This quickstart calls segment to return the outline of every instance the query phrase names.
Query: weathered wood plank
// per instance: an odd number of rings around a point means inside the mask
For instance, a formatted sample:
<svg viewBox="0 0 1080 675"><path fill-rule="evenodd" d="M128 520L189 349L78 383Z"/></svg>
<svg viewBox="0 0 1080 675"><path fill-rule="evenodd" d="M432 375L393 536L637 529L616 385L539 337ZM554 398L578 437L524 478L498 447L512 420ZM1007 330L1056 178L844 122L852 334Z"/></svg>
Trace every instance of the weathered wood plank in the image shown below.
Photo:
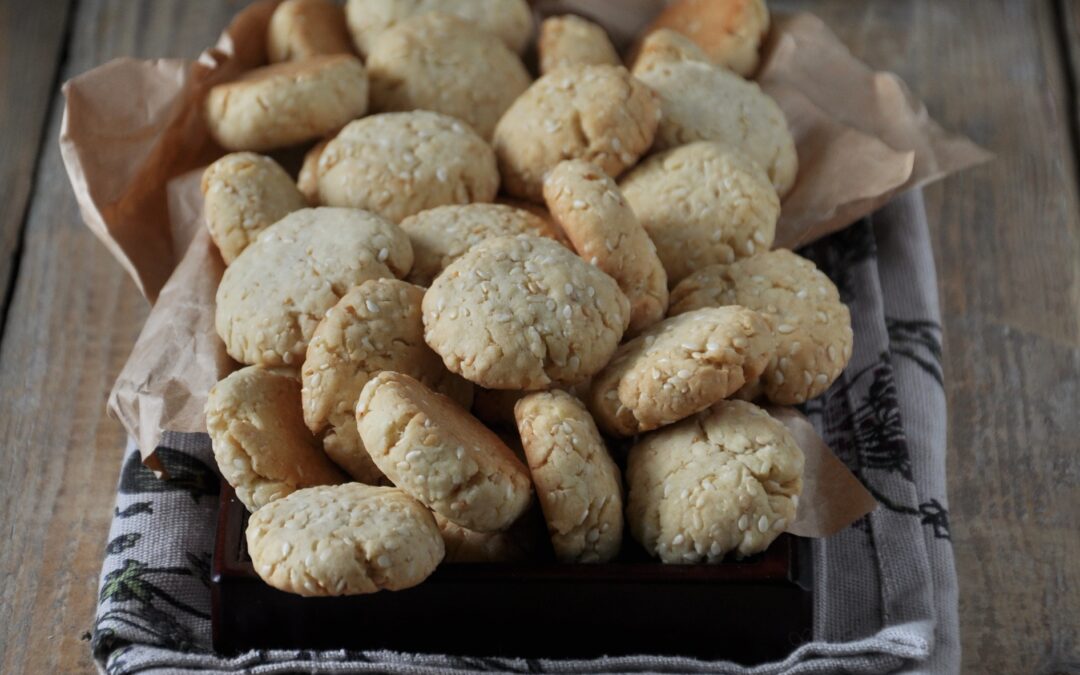
<svg viewBox="0 0 1080 675"><path fill-rule="evenodd" d="M61 164L57 143L60 104L54 103L24 236L24 246L6 331L0 349L0 482L0 519L6 535L0 549L0 600L5 618L0 623L0 673L91 672L89 645L79 637L92 627L98 577L124 441L123 430L104 413L106 393L128 352L146 314L146 304L106 251L82 224ZM211 0L159 0L134 3L127 0L82 0L74 20L64 79L118 56L194 56L213 41L240 4Z"/></svg>
<svg viewBox="0 0 1080 675"><path fill-rule="evenodd" d="M960 616L965 672L1066 672L1080 661L1080 539L1076 535L1075 513L1080 512L1080 466L1075 459L1080 427L1080 230L1072 122L1075 118L1051 1L954 3L925 0L899 3L885 0L863 3L829 0L815 3L786 3L817 12L868 64L900 74L946 127L965 132L998 155L992 164L961 174L927 190L926 198L938 268L944 324L946 381L949 410L949 487L952 531L960 585ZM1080 46L1080 8L1065 1L1072 44Z"/></svg>
<svg viewBox="0 0 1080 675"><path fill-rule="evenodd" d="M51 102L55 92L59 65L65 42L70 0L52 0L48 2L21 1L0 3L0 98L5 104L0 106L0 327L1 331L22 228L26 215L34 171Z"/></svg>

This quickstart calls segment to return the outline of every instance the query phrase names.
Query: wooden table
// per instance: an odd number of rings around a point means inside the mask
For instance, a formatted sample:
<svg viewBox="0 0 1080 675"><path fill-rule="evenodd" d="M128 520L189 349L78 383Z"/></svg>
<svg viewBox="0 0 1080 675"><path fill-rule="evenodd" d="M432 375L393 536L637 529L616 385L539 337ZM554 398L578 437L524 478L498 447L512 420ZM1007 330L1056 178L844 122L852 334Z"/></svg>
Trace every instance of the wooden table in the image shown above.
<svg viewBox="0 0 1080 675"><path fill-rule="evenodd" d="M998 154L997 161L933 186L926 193L940 279L949 411L951 525L961 586L960 608L965 666L969 672L1075 672L1080 662L1080 214L1077 161L1079 122L1076 95L1080 65L1080 6L1067 2L897 0L799 2L778 0L773 4L815 10L868 64L900 73L945 126L968 134ZM59 158L60 82L116 56L193 56L214 38L241 3L216 0L6 0L0 3L0 517L0 673L91 671L86 633L91 626L99 572L124 440L120 426L103 414L106 395L148 311L134 287L81 222Z"/></svg>

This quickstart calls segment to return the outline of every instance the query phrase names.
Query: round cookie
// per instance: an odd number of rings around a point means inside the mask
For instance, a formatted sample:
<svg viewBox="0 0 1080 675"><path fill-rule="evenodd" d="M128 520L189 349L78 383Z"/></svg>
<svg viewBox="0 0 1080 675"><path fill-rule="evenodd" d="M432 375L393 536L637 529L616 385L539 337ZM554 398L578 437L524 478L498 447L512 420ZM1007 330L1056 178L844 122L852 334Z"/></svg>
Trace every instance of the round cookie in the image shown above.
<svg viewBox="0 0 1080 675"><path fill-rule="evenodd" d="M659 117L659 109L655 94L620 66L596 65L578 65L559 69L542 76L512 104L496 126L493 142L505 188L511 195L537 202L542 201L542 181L547 172L564 159L583 159L593 163L613 177L634 164L652 145Z"/></svg>
<svg viewBox="0 0 1080 675"><path fill-rule="evenodd" d="M558 383L572 384L590 377L608 362L629 322L629 303L613 279L551 239L524 236L502 237L481 242L451 264L433 282L423 301L425 340L440 355L449 369L482 386L494 389L542 389Z"/></svg>
<svg viewBox="0 0 1080 675"><path fill-rule="evenodd" d="M594 378L589 400L589 407L601 428L613 436L630 436L681 420L733 394L746 383L755 380L765 368L773 349L773 341L765 320L753 310L733 306L703 309L666 319L620 347L609 364Z"/></svg>
<svg viewBox="0 0 1080 675"><path fill-rule="evenodd" d="M767 175L758 165L740 153L717 143L703 141L682 146L651 156L626 174L620 182L620 187L631 207L655 245L671 286L697 269L718 263L725 263L769 249L774 239L776 223L780 212L780 201Z"/></svg>
<svg viewBox="0 0 1080 675"><path fill-rule="evenodd" d="M230 356L242 363L271 366L300 365L312 335L325 314L352 287L371 279L405 275L413 264L411 246L404 232L376 215L355 209L314 208L295 211L264 231L226 270L217 290L215 324Z"/></svg>
<svg viewBox="0 0 1080 675"><path fill-rule="evenodd" d="M300 382L293 374L252 366L236 371L214 385L209 392L205 406L206 427L211 439L216 462L222 475L234 489L238 498L251 512L302 487L342 483L346 478L327 457L304 424L300 406Z"/></svg>
<svg viewBox="0 0 1080 675"><path fill-rule="evenodd" d="M801 492L804 467L804 454L784 425L756 406L743 400L722 401L689 419L644 436L629 452L626 476L628 488L626 516L631 533L649 553L668 563L718 563L732 550L739 559L762 551L795 519L798 496Z"/></svg>
<svg viewBox="0 0 1080 675"><path fill-rule="evenodd" d="M525 234L564 241L564 236L557 226L529 211L500 204L477 203L477 204L443 206L423 211L401 221L400 226L410 237L415 258L408 280L421 286L429 286L436 276L451 263L477 244L485 240L501 236Z"/></svg>
<svg viewBox="0 0 1080 675"><path fill-rule="evenodd" d="M667 5L653 21L648 30L663 28L672 29L689 37L706 52L712 61L744 77L749 77L758 69L760 44L769 30L770 16L764 0L679 0Z"/></svg>
<svg viewBox="0 0 1080 675"><path fill-rule="evenodd" d="M561 67L582 64L603 64L617 66L623 63L605 31L601 26L575 15L561 15L547 18L541 23L537 45L540 73L545 74Z"/></svg>
<svg viewBox="0 0 1080 675"><path fill-rule="evenodd" d="M498 437L450 399L431 390L407 375L384 370L365 384L356 407L357 424L363 443L378 467L398 486L433 510L460 526L480 533L506 529L524 512L530 503L532 491L526 467Z"/></svg>
<svg viewBox="0 0 1080 675"><path fill-rule="evenodd" d="M415 500L396 488L351 483L330 487L314 487L298 491L255 512L249 520L246 532L247 547L256 573L269 585L280 590L305 596L336 596L372 593L381 590L400 590L417 585L432 573L444 556L444 544L431 513Z"/></svg>
<svg viewBox="0 0 1080 675"><path fill-rule="evenodd" d="M528 463L556 556L561 562L607 562L617 555L621 546L623 520L620 475L589 413L578 399L563 391L555 390L529 394L515 404L515 416Z"/></svg>
<svg viewBox="0 0 1080 675"><path fill-rule="evenodd" d="M496 37L454 16L440 13L424 13L401 22L377 38L366 60L371 86L371 102L373 109L380 112L425 109L449 115L466 122L484 139L490 138L500 117L517 97L528 88L532 79L519 58Z"/></svg>
<svg viewBox="0 0 1080 675"><path fill-rule="evenodd" d="M711 63L709 56L694 42L682 34L668 28L660 28L648 33L635 48L635 53L631 61L632 65L631 72L635 75L664 61L681 61L685 60Z"/></svg>
<svg viewBox="0 0 1080 675"><path fill-rule="evenodd" d="M318 163L323 151L332 139L327 138L312 146L305 154L297 179L297 187L306 200L307 204L311 206L320 206L318 188Z"/></svg>
<svg viewBox="0 0 1080 675"><path fill-rule="evenodd" d="M205 102L205 119L210 132L216 142L227 150L243 150L262 151L293 145L325 136L367 112L368 86L367 74L359 60L350 55L326 55L252 69L238 79L211 87Z"/></svg>
<svg viewBox="0 0 1080 675"><path fill-rule="evenodd" d="M724 69L695 61L665 61L637 72L636 76L658 94L662 114L653 151L659 151L700 140L715 141L740 151L764 168L781 198L789 192L795 181L798 163L794 141L783 113L775 101L763 92L756 83L747 81Z"/></svg>
<svg viewBox="0 0 1080 675"><path fill-rule="evenodd" d="M509 49L518 54L524 52L533 31L533 19L531 10L526 0L348 0L346 10L348 25L360 55L367 55L372 47L372 43L383 33L409 17L432 12L440 12L457 16L498 37Z"/></svg>
<svg viewBox="0 0 1080 675"><path fill-rule="evenodd" d="M267 55L271 63L307 59L315 56L329 54L352 54L352 45L345 23L344 10L331 0L285 0L272 13L267 35Z"/></svg>
<svg viewBox="0 0 1080 675"><path fill-rule="evenodd" d="M266 228L290 213L307 206L305 198L293 183L291 177L271 158L248 152L227 154L206 168L202 176L201 189L204 199L203 212L209 231L226 264L230 263Z"/></svg>
<svg viewBox="0 0 1080 675"><path fill-rule="evenodd" d="M758 311L769 325L776 341L775 352L759 381L739 394L751 397L760 392L776 404L789 405L802 403L823 393L840 375L850 359L853 341L850 313L831 280L810 261L788 250L777 249L727 265L709 266L684 279L672 292L672 315L703 308L736 303Z"/></svg>
<svg viewBox="0 0 1080 675"><path fill-rule="evenodd" d="M451 117L430 111L413 111L375 115L350 123L326 146L318 161L319 201L328 205L367 209L396 223L409 215L442 205L492 201L498 189L499 176L493 151L468 125Z"/></svg>
<svg viewBox="0 0 1080 675"><path fill-rule="evenodd" d="M356 425L355 406L364 384L379 371L392 370L408 374L466 407L472 403L472 384L447 371L439 358L424 342L421 314L422 289L398 279L368 280L349 291L328 311L311 338L302 370L303 419L314 434L321 436L326 454L358 481L377 485L383 477L363 447Z"/></svg>
<svg viewBox="0 0 1080 675"><path fill-rule="evenodd" d="M598 167L582 160L568 160L559 164L548 174L543 187L545 201L552 215L566 233L580 256L614 278L630 302L629 334L633 335L663 318L668 305L668 279L654 244L614 181Z"/></svg>

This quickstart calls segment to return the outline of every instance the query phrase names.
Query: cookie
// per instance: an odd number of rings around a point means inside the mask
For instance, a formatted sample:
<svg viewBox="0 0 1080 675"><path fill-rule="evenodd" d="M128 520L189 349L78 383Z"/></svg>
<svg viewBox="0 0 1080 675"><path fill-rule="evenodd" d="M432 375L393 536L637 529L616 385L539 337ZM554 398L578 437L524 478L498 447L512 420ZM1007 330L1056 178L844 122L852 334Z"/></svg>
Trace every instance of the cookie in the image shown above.
<svg viewBox="0 0 1080 675"><path fill-rule="evenodd" d="M561 383L572 384L590 377L608 362L629 322L629 303L613 279L551 239L523 236L490 239L476 246L452 263L433 282L423 301L425 340L442 358L449 369L486 388L535 390Z"/></svg>
<svg viewBox="0 0 1080 675"><path fill-rule="evenodd" d="M266 228L290 213L306 206L306 200L293 183L291 177L271 158L248 152L228 154L207 167L202 176L201 188L204 199L203 212L209 231L226 264L230 263Z"/></svg>
<svg viewBox="0 0 1080 675"><path fill-rule="evenodd" d="M831 280L810 261L787 250L779 249L739 261L731 265L718 265L705 268L685 279L672 291L672 315L714 306L738 304L758 311L769 325L776 341L775 353L758 383L739 395L752 397L759 391L775 403L789 405L802 403L821 394L839 377L851 357L853 340L850 313Z"/></svg>
<svg viewBox="0 0 1080 675"><path fill-rule="evenodd" d="M530 503L532 491L526 467L497 436L450 399L431 390L407 375L386 371L375 376L364 386L356 407L356 417L360 436L373 461L395 484L436 512L460 526L480 533L506 529L523 513Z"/></svg>
<svg viewBox="0 0 1080 675"><path fill-rule="evenodd" d="M371 106L379 112L423 109L444 113L466 122L484 139L490 138L498 119L521 93L527 89L532 80L517 54L511 51L496 37L455 16L441 13L425 13L402 21L378 37L373 44L366 62L371 85Z"/></svg>
<svg viewBox="0 0 1080 675"><path fill-rule="evenodd" d="M248 366L231 374L211 388L205 406L206 427L211 439L216 462L222 475L234 489L238 498L251 511L304 487L345 482L346 478L328 458L305 425L301 414L300 382L293 374Z"/></svg>
<svg viewBox="0 0 1080 675"><path fill-rule="evenodd" d="M667 5L653 21L648 29L669 28L689 37L706 52L712 61L744 77L749 77L756 71L759 63L759 48L770 27L770 16L764 0L678 0Z"/></svg>
<svg viewBox="0 0 1080 675"><path fill-rule="evenodd" d="M323 207L295 211L264 231L226 270L217 290L215 326L230 356L242 363L271 366L288 365L299 367L310 339L326 312L352 287L371 279L405 275L412 265L412 253L408 238L400 229L379 217L365 211Z"/></svg>
<svg viewBox="0 0 1080 675"><path fill-rule="evenodd" d="M671 286L694 271L715 263L726 263L769 249L773 242L781 201L764 170L744 155L717 143L701 141L682 146L651 156L626 174L619 187L655 245Z"/></svg>
<svg viewBox="0 0 1080 675"><path fill-rule="evenodd" d="M709 56L694 42L682 34L668 28L660 28L648 33L635 48L633 58L629 60L632 64L631 72L635 75L664 61L681 61L685 60L711 63Z"/></svg>
<svg viewBox="0 0 1080 675"><path fill-rule="evenodd" d="M542 76L512 104L497 124L493 140L505 189L513 196L537 202L542 201L542 181L547 172L564 159L584 159L597 165L609 175L616 176L636 162L652 145L659 116L659 107L654 93L620 66L596 65L578 65L559 69Z"/></svg>
<svg viewBox="0 0 1080 675"><path fill-rule="evenodd" d="M662 117L656 133L655 152L701 140L714 141L738 150L757 162L766 172L781 198L789 192L795 181L798 163L794 141L783 113L775 101L763 92L756 83L747 81L725 69L694 61L666 61L635 73L638 78L655 91L659 98Z"/></svg>
<svg viewBox="0 0 1080 675"><path fill-rule="evenodd" d="M349 124L327 145L319 159L318 168L319 198L323 204L364 209L377 213L395 223L412 214L442 205L492 201L498 189L499 176L493 151L467 124L448 116L427 110L374 115Z"/></svg>
<svg viewBox="0 0 1080 675"><path fill-rule="evenodd" d="M327 313L316 329L308 346L302 371L303 418L311 431L321 437L326 453L355 479L376 485L383 477L363 447L356 425L355 406L364 384L379 371L392 370L409 374L433 389L449 396L466 408L472 403L472 384L447 371L439 358L424 342L421 312L422 289L398 279L378 279L365 282L347 292Z"/></svg>
<svg viewBox="0 0 1080 675"><path fill-rule="evenodd" d="M567 235L580 256L614 278L630 302L630 319L628 333L633 335L664 317L668 302L668 279L655 246L614 181L598 167L582 160L568 160L559 164L548 174L543 186L545 201L552 215Z"/></svg>
<svg viewBox="0 0 1080 675"><path fill-rule="evenodd" d="M440 12L457 16L498 37L509 49L518 54L524 52L533 31L533 16L526 0L348 0L346 7L347 20L355 45L362 56L370 52L373 42L383 33L409 17L430 12Z"/></svg>
<svg viewBox="0 0 1080 675"><path fill-rule="evenodd" d="M368 96L367 74L359 60L349 55L325 55L253 69L234 81L217 85L210 89L205 102L205 121L214 140L226 150L264 151L297 144L323 137L367 112Z"/></svg>
<svg viewBox="0 0 1080 675"><path fill-rule="evenodd" d="M651 555L657 556L665 563L718 563L732 550L738 559L763 551L794 519L804 471L804 454L784 425L753 404L743 401L722 401L691 418L643 437L629 452L626 476L628 488L626 516L631 533Z"/></svg>
<svg viewBox="0 0 1080 675"><path fill-rule="evenodd" d="M400 590L417 585L432 573L444 556L444 544L430 511L397 488L350 484L329 487L314 487L298 491L255 512L248 522L246 533L247 548L255 571L267 584L280 590L305 596L335 596L365 594L383 590Z"/></svg>
<svg viewBox="0 0 1080 675"><path fill-rule="evenodd" d="M546 18L541 24L537 46L540 72L546 74L560 67L583 64L592 64L621 65L621 60L604 29L595 23L574 15L563 15Z"/></svg>
<svg viewBox="0 0 1080 675"><path fill-rule="evenodd" d="M422 286L428 286L443 269L471 248L482 241L500 236L526 234L565 241L564 236L557 226L529 211L500 204L469 204L444 206L420 212L403 220L399 226L410 236L415 259L407 280Z"/></svg>
<svg viewBox="0 0 1080 675"><path fill-rule="evenodd" d="M297 179L297 187L306 200L309 206L319 206L318 179L318 162L323 152L332 138L327 138L317 143L306 152Z"/></svg>
<svg viewBox="0 0 1080 675"><path fill-rule="evenodd" d="M352 54L351 40L346 27L343 8L330 0L285 0L272 13L267 35L267 53L270 63L308 59L314 56L332 54Z"/></svg>
<svg viewBox="0 0 1080 675"><path fill-rule="evenodd" d="M760 375L772 354L773 342L768 326L760 315L750 309L734 306L701 309L664 320L620 347L609 364L594 378L589 400L589 407L601 428L613 436L629 436L670 424L694 414L731 395Z"/></svg>
<svg viewBox="0 0 1080 675"><path fill-rule="evenodd" d="M579 400L565 392L555 390L528 394L515 405L515 417L539 501L545 517L556 556L561 562L607 562L618 554L622 539L622 497L619 471L608 452L592 418Z"/></svg>
<svg viewBox="0 0 1080 675"><path fill-rule="evenodd" d="M433 513L442 536L446 552L445 563L475 563L520 562L528 559L528 550L519 539L521 535L513 531L518 527L516 522L509 531L479 532L473 531L456 524L437 513Z"/></svg>

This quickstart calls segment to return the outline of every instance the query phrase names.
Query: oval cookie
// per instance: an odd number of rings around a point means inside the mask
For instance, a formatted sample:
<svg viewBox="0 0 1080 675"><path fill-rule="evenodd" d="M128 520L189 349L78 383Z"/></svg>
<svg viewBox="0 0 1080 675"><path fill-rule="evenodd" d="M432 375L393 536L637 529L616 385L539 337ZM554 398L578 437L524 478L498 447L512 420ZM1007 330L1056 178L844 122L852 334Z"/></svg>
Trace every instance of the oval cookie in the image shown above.
<svg viewBox="0 0 1080 675"><path fill-rule="evenodd" d="M401 590L419 584L432 573L444 556L444 545L432 515L425 507L399 489L350 483L338 486L308 488L265 506L251 516L246 531L247 546L255 571L266 583L280 590L305 596L336 596L372 593L381 590Z"/></svg>
<svg viewBox="0 0 1080 675"><path fill-rule="evenodd" d="M629 322L629 303L613 279L554 241L538 237L522 236L493 238L474 247L450 265L435 280L423 300L425 340L442 358L449 369L484 387L496 389L541 389L559 383L572 384L590 377L608 361Z"/></svg>
<svg viewBox="0 0 1080 675"><path fill-rule="evenodd" d="M622 63L607 34L601 26L575 15L561 15L547 18L541 23L537 47L541 74L546 74L560 67L575 65L594 65L603 64L616 66Z"/></svg>
<svg viewBox="0 0 1080 675"><path fill-rule="evenodd" d="M267 36L267 52L270 62L278 62L309 59L315 56L331 54L350 54L352 50L351 40L346 27L344 11L338 4L329 0L285 0L272 13Z"/></svg>
<svg viewBox="0 0 1080 675"><path fill-rule="evenodd" d="M346 8L348 24L359 52L363 55L368 54L374 41L383 33L409 17L432 12L442 12L459 17L500 38L509 49L519 54L523 52L532 34L533 24L532 12L526 0L348 0Z"/></svg>
<svg viewBox="0 0 1080 675"><path fill-rule="evenodd" d="M532 493L527 470L513 453L497 436L450 399L432 391L409 376L392 372L381 372L366 384L355 407L359 432L365 446L377 466L399 487L444 517L467 529L484 532L506 529L526 510Z"/></svg>
<svg viewBox="0 0 1080 675"><path fill-rule="evenodd" d="M219 382L210 390L205 407L206 426L211 439L216 462L222 475L234 489L238 498L251 511L304 487L343 482L346 478L331 462L303 423L300 406L300 381L293 375L257 367L247 367L233 373Z"/></svg>
<svg viewBox="0 0 1080 675"><path fill-rule="evenodd" d="M689 37L705 51L714 63L723 66L744 77L750 77L758 68L760 45L770 27L770 17L765 0L678 0L667 5L653 21L648 30L664 28L673 29Z"/></svg>
<svg viewBox="0 0 1080 675"><path fill-rule="evenodd" d="M804 472L804 455L785 426L751 403L735 400L721 402L687 420L644 436L629 452L626 477L628 488L627 519L630 531L649 553L668 563L717 563L732 550L739 559L762 551L794 520Z"/></svg>

